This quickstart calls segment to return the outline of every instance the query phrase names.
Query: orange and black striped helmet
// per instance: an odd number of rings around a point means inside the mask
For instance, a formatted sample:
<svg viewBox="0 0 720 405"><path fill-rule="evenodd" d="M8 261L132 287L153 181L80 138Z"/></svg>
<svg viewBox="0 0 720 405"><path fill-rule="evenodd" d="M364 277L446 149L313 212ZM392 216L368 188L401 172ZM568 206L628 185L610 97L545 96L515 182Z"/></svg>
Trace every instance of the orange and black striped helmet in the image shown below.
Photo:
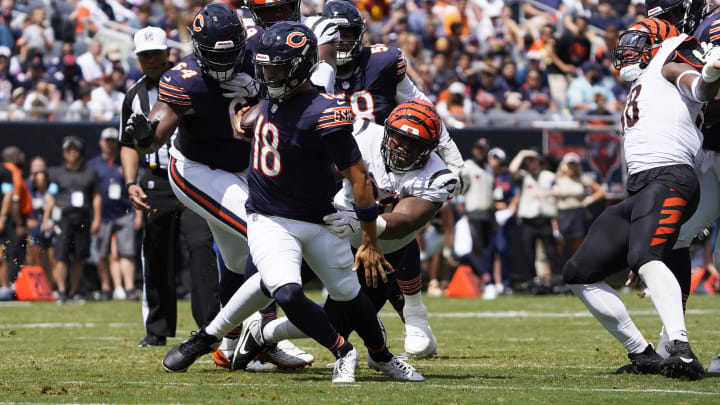
<svg viewBox="0 0 720 405"><path fill-rule="evenodd" d="M393 171L409 171L423 168L439 142L441 134L441 120L431 103L421 99L411 99L397 106L385 121L385 132L381 150L386 166Z"/></svg>
<svg viewBox="0 0 720 405"><path fill-rule="evenodd" d="M619 38L617 46L614 51L614 62L616 70L626 66L640 63L641 68L645 68L656 54L663 41L668 38L677 36L680 34L676 27L668 22L657 18L646 18L631 25Z"/></svg>

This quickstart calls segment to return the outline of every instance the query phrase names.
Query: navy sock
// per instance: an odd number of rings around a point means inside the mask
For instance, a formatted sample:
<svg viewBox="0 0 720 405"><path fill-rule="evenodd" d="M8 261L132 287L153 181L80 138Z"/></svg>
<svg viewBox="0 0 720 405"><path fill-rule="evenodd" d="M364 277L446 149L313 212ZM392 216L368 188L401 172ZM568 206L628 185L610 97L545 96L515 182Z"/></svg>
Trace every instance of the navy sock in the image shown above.
<svg viewBox="0 0 720 405"><path fill-rule="evenodd" d="M242 274L235 273L223 266L221 269L221 274L219 288L219 297L221 305L225 306L236 291L237 291L244 282L245 278Z"/></svg>
<svg viewBox="0 0 720 405"><path fill-rule="evenodd" d="M330 323L327 315L322 308L305 296L300 285L292 283L282 286L275 291L274 297L277 302L284 311L290 321L304 333L332 351L334 353L343 346L345 339L340 336Z"/></svg>
<svg viewBox="0 0 720 405"><path fill-rule="evenodd" d="M342 311L348 319L352 321L352 327L363 340L371 356L375 361L388 361L393 355L387 350L376 314L377 313L370 299L362 291L353 299L349 301L336 301L329 298L326 304L326 311L329 305L331 313L338 314Z"/></svg>

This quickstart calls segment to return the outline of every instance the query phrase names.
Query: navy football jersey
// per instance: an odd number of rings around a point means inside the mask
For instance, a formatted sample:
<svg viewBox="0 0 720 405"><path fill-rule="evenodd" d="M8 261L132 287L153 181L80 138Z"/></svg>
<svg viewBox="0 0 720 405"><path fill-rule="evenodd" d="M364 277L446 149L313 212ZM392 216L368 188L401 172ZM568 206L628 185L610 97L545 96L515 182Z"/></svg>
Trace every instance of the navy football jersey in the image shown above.
<svg viewBox="0 0 720 405"><path fill-rule="evenodd" d="M175 66L165 73L159 83L158 99L166 103L190 108L180 119L178 135L173 143L187 158L212 167L232 172L240 172L248 168L249 161L249 145L235 130L231 122L235 115L244 105L242 99L230 99L223 96L224 90L219 86L219 82L202 74L195 58L192 54L185 57ZM242 71L254 77L253 61L257 42L262 34L261 27L251 27L246 30L248 36Z"/></svg>
<svg viewBox="0 0 720 405"><path fill-rule="evenodd" d="M366 119L382 125L391 112L397 105L395 99L398 84L405 78L406 63L402 52L396 47L379 44L362 48L355 70L346 78L336 77L335 84L335 92L337 96L342 97L349 102L356 119Z"/></svg>
<svg viewBox="0 0 720 405"><path fill-rule="evenodd" d="M720 13L716 13L708 16L699 24L693 36L702 42L710 43L716 46L720 46ZM717 136L720 131L720 123L715 123L704 127L703 126L702 131L704 136L702 148L705 150L720 152L720 138Z"/></svg>
<svg viewBox="0 0 720 405"><path fill-rule="evenodd" d="M292 99L281 103L268 99L261 101L262 108L255 125L251 151L251 164L248 179L250 193L246 206L248 213L257 213L269 216L277 216L314 223L323 223L322 217L335 211L331 203L337 189L333 162L342 170L362 158L352 134L352 112L347 103L313 89L296 94ZM344 163L333 157L340 155L347 157Z"/></svg>

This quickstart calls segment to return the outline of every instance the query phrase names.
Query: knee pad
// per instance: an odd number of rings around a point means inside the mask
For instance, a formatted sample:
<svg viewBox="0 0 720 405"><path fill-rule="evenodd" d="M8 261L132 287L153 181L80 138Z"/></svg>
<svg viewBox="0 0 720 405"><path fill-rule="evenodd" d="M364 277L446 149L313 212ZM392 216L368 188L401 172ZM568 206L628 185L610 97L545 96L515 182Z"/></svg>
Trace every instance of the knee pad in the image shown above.
<svg viewBox="0 0 720 405"><path fill-rule="evenodd" d="M274 298L279 305L284 308L293 306L295 304L303 300L304 296L303 290L301 285L293 283L289 283L291 284L286 284L276 289L274 294Z"/></svg>

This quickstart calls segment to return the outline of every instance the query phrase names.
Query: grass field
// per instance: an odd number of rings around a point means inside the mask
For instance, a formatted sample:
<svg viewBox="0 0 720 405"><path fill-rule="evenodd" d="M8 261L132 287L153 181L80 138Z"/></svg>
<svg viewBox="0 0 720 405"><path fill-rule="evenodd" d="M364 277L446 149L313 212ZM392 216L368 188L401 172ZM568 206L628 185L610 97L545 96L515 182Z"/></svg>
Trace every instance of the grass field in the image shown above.
<svg viewBox="0 0 720 405"><path fill-rule="evenodd" d="M434 358L412 362L426 378L425 383L393 383L368 368L362 360L355 385L334 385L330 383L331 370L324 366L333 360L328 352L309 339L294 342L317 357L314 366L301 371L229 372L215 367L209 356L203 357L185 373L167 374L159 363L169 347L138 349L135 344L144 336L140 318L140 304L129 302L97 303L58 306L52 303L12 303L0 305L0 403L28 402L35 403L271 403L437 403L533 403L562 404L585 403L720 404L720 378L709 378L696 382L672 380L659 376L613 375L614 369L627 362L623 348L590 315L575 297L515 297L492 300L425 298L431 314L431 324L439 343L439 353ZM691 298L687 320L693 348L705 367L720 348L720 296ZM632 316L646 336L655 340L660 324L649 299L641 300L634 295L624 295ZM403 351L402 325L394 313L385 311L382 318L389 331L389 346L396 354ZM185 338L194 327L188 302L181 302L178 338L169 339L169 344L175 344ZM360 339L354 336L350 338L358 347Z"/></svg>

